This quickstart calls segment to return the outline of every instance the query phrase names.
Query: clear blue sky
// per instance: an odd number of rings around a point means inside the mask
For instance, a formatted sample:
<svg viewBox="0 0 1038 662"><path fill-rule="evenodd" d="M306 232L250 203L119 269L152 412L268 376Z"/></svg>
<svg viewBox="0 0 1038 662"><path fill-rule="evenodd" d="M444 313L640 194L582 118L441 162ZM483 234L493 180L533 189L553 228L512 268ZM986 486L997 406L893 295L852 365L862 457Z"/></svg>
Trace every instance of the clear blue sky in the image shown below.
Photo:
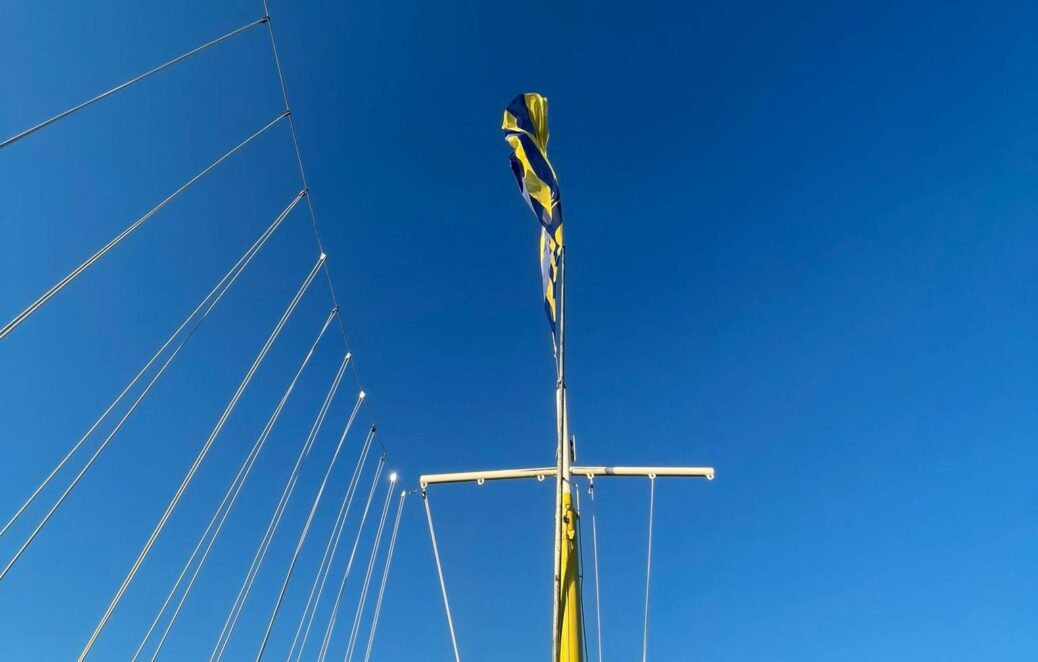
<svg viewBox="0 0 1038 662"><path fill-rule="evenodd" d="M411 486L420 472L551 464L554 447L551 346L538 294L535 223L515 189L498 126L502 107L518 92L536 90L551 98L551 151L567 209L571 416L582 463L715 465L715 482L663 482L658 487L650 657L656 660L1033 660L1038 656L1036 391L1038 148L1038 13L1032 3L873 3L857 8L796 4L693 5L651 1L632 3L285 3L272 8L313 195L362 378L393 463ZM281 125L174 203L0 345L0 508L6 518L218 277L300 189L287 128ZM317 255L303 209L296 211L0 589L0 658L61 661L78 652L270 328ZM0 153L0 316L5 320L184 180L280 112L281 103L265 30L254 30ZM98 5L22 3L4 11L0 132L6 136L261 14L259 1L137 3L119 0ZM552 491L548 482L438 489L433 501L463 658L507 662L546 658L549 647ZM325 283L318 281L263 366L98 645L96 659L126 659L330 306ZM342 349L331 336L283 416L166 649L168 659L196 659L208 651ZM606 660L633 660L639 651L648 485L602 481L598 494ZM407 510L375 655L384 660L448 660L450 653L420 501ZM305 511L357 389L350 381L339 397L230 651L232 659L250 659ZM357 429L331 484L271 646L283 656L362 436ZM0 540L5 560L26 529Z"/></svg>

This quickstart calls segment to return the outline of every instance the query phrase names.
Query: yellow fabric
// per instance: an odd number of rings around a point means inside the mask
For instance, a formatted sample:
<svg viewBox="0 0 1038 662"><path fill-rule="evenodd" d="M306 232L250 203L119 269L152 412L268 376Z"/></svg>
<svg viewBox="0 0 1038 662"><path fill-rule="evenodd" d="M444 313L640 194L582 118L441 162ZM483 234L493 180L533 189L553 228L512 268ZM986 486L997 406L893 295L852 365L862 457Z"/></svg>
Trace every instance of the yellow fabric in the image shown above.
<svg viewBox="0 0 1038 662"><path fill-rule="evenodd" d="M516 117L506 109L504 113L502 125L502 129L510 131L521 132L526 132L519 128Z"/></svg>
<svg viewBox="0 0 1038 662"><path fill-rule="evenodd" d="M549 137L547 122L547 99L541 95L536 93L525 93L524 96L529 116L534 126L535 133L532 136L543 154L547 155L547 145Z"/></svg>
<svg viewBox="0 0 1038 662"><path fill-rule="evenodd" d="M525 93L514 97L503 112L502 126L506 141L513 150L509 158L511 169L526 203L534 213L542 228L539 252L545 306L557 352L558 346L558 303L562 265L563 235L562 231L563 215L557 177L546 153L549 136L547 122L547 98L535 93Z"/></svg>
<svg viewBox="0 0 1038 662"><path fill-rule="evenodd" d="M540 253L542 264L542 279L545 290L544 295L550 318L553 323L558 320L555 292L559 274L558 245L543 227L540 236Z"/></svg>
<svg viewBox="0 0 1038 662"><path fill-rule="evenodd" d="M558 662L583 662L582 627L579 578L579 555L577 531L577 514L572 505L572 499L570 493L562 493L562 507L561 556L560 571L562 580L559 610Z"/></svg>
<svg viewBox="0 0 1038 662"><path fill-rule="evenodd" d="M543 154L547 157L547 146L549 135L547 124L547 99L536 93L524 93L525 104L534 129L532 133L528 130L519 127L517 118L506 109L504 113L502 129L524 133L532 138Z"/></svg>
<svg viewBox="0 0 1038 662"><path fill-rule="evenodd" d="M553 215L554 209L551 189L533 170L521 141L516 136L507 136L506 140L513 148L517 158L523 167L523 178L527 192L533 198L548 212L549 216Z"/></svg>

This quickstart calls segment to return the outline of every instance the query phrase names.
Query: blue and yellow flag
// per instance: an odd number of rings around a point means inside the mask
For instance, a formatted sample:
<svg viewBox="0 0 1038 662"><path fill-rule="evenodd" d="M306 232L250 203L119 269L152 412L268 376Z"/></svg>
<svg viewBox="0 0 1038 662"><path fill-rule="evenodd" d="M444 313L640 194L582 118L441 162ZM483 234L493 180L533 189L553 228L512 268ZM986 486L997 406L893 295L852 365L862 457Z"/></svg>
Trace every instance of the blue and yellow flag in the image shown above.
<svg viewBox="0 0 1038 662"><path fill-rule="evenodd" d="M562 210L557 177L547 157L548 130L547 123L547 98L535 93L527 93L518 96L505 108L502 128L505 132L505 139L514 150L510 158L511 167L523 197L540 222L542 228L540 242L540 259L546 312L557 347L557 335L560 268L563 246Z"/></svg>

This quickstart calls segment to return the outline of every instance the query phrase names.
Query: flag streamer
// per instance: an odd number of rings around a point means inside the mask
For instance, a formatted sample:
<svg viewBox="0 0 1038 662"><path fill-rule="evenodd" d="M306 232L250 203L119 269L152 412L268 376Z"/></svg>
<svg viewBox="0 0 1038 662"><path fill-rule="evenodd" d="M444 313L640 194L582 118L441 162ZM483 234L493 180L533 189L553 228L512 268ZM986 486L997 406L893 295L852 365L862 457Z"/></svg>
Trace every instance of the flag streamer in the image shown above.
<svg viewBox="0 0 1038 662"><path fill-rule="evenodd" d="M556 174L547 157L547 146L549 135L547 124L547 98L537 93L525 93L516 97L504 111L502 126L506 140L513 150L510 159L511 168L523 197L540 222L542 228L539 249L545 310L558 354L559 291L563 248L563 218L559 188Z"/></svg>

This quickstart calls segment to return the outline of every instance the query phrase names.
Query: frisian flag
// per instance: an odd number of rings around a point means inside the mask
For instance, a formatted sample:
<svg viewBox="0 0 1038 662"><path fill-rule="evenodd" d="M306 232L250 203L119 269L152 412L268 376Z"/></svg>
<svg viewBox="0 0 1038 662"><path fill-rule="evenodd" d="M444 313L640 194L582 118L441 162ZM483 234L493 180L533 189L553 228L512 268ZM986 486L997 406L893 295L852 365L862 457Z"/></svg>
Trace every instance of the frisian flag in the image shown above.
<svg viewBox="0 0 1038 662"><path fill-rule="evenodd" d="M547 120L547 99L538 93L525 93L516 97L504 111L502 127L506 140L513 150L510 159L511 168L523 197L541 224L540 249L540 260L545 307L557 353L558 343L558 329L560 269L563 247L562 209L557 177L547 157L547 146L549 135Z"/></svg>

